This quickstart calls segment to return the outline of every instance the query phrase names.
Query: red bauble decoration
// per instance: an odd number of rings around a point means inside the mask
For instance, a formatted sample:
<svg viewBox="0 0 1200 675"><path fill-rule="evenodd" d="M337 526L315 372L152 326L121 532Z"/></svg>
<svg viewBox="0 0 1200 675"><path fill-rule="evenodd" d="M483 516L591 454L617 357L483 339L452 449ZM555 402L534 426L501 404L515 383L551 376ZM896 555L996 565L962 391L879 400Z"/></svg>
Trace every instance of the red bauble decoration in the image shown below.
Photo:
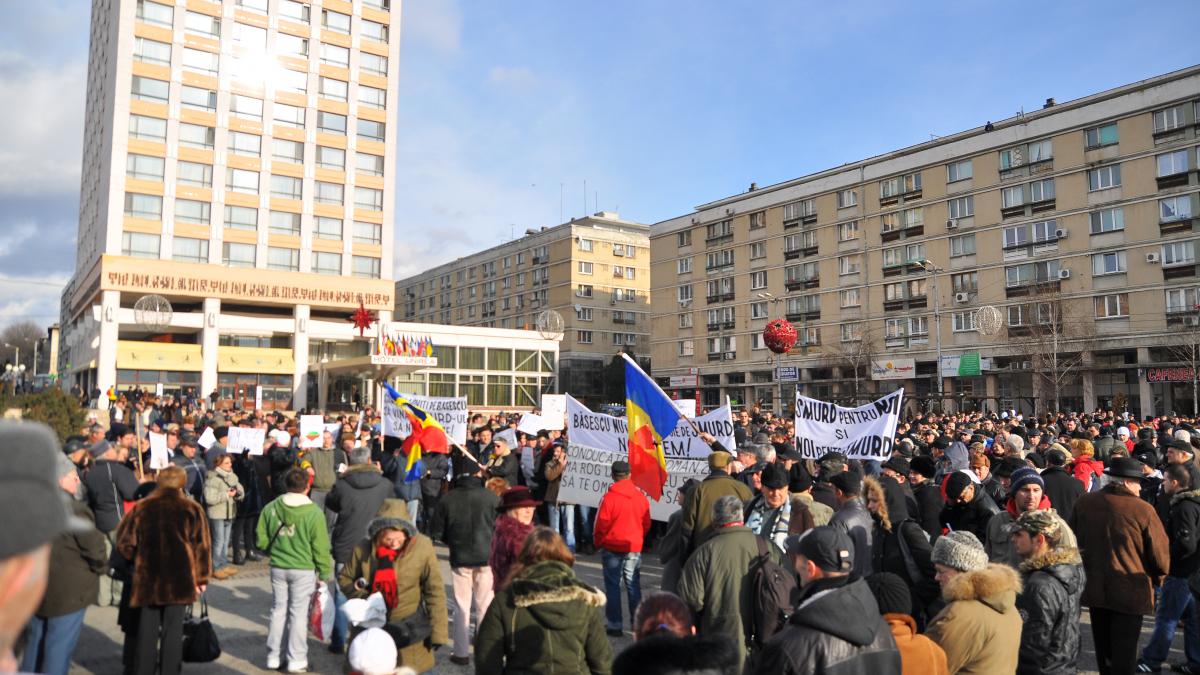
<svg viewBox="0 0 1200 675"><path fill-rule="evenodd" d="M788 353L798 340L798 334L794 326L785 319L776 319L769 322L764 329L763 336L764 343L769 350L776 354Z"/></svg>
<svg viewBox="0 0 1200 675"><path fill-rule="evenodd" d="M349 317L349 321L353 323L354 327L360 331L360 337L364 337L365 330L369 328L375 322L376 318L374 314L366 309L360 300L360 307Z"/></svg>

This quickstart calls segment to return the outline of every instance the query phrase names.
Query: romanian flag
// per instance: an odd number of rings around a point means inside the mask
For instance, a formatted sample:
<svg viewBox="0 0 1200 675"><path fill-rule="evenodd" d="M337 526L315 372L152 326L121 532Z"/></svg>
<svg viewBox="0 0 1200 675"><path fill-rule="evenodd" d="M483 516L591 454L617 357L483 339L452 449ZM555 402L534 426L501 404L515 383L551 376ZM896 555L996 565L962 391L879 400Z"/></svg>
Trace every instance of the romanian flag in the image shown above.
<svg viewBox="0 0 1200 675"><path fill-rule="evenodd" d="M422 457L424 453L449 453L449 441L444 429L434 416L409 402L389 385L384 383L387 394L406 416L412 428L412 432L402 445L402 449L408 454L405 469L405 481L410 482L420 479L423 475Z"/></svg>
<svg viewBox="0 0 1200 675"><path fill-rule="evenodd" d="M662 497L662 489L667 480L666 462L663 447L663 438L673 433L681 415L672 401L629 356L623 354L625 362L626 412L628 422L629 438L628 442L631 477L634 483L656 501Z"/></svg>

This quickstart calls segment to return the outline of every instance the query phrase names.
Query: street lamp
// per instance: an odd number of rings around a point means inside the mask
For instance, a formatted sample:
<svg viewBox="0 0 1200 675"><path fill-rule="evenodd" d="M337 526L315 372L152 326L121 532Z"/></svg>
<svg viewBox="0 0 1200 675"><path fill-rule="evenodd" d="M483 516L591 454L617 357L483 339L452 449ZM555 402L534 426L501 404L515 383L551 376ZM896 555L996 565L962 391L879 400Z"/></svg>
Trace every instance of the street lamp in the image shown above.
<svg viewBox="0 0 1200 675"><path fill-rule="evenodd" d="M942 404L943 383L942 378L942 350L940 314L940 295L938 291L936 274L946 272L941 268L936 266L931 260L924 259L915 263L930 275L932 291L934 296L935 338L937 360L935 381L939 408Z"/></svg>
<svg viewBox="0 0 1200 675"><path fill-rule="evenodd" d="M776 416L782 416L783 412L782 382L780 378L780 374L783 361L783 354L778 354L774 359L775 373L774 371L775 387L773 406ZM756 294L756 298L776 304L782 301L782 299L775 297L772 293L764 291ZM768 363L771 363L772 357L768 357Z"/></svg>
<svg viewBox="0 0 1200 675"><path fill-rule="evenodd" d="M18 377L25 371L25 366L22 364L15 365L11 363L5 364L6 375L12 381L12 394L16 395L16 385Z"/></svg>

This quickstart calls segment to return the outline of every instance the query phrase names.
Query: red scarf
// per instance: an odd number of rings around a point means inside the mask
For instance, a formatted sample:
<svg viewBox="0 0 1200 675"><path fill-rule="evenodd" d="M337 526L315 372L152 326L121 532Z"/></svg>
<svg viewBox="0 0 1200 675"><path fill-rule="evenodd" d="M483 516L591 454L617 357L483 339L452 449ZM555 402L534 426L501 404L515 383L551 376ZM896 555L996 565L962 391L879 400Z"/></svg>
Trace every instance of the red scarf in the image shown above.
<svg viewBox="0 0 1200 675"><path fill-rule="evenodd" d="M376 550L376 567L372 584L372 591L381 593L389 612L396 607L398 600L398 592L394 564L399 551L386 547L379 546Z"/></svg>

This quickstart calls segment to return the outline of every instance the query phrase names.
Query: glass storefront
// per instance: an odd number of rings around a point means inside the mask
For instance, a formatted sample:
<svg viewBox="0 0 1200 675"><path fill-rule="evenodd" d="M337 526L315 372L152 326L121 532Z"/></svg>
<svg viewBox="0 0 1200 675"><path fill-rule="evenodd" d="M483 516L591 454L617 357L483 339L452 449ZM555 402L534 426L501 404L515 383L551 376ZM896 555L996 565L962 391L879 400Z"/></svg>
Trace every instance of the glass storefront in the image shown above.
<svg viewBox="0 0 1200 675"><path fill-rule="evenodd" d="M137 388L154 394L159 383L163 384L163 394L180 398L183 394L185 388L192 387L199 396L200 380L201 373L197 372L117 369L117 389L122 392Z"/></svg>
<svg viewBox="0 0 1200 675"><path fill-rule="evenodd" d="M218 387L219 397L217 405L218 409L237 408L249 410L255 407L256 387L262 386L262 410L292 410L291 404L293 381L293 377L289 375L276 375L245 373L218 373Z"/></svg>
<svg viewBox="0 0 1200 675"><path fill-rule="evenodd" d="M484 407L488 408L537 407L542 394L552 391L554 385L556 354L552 352L506 348L435 345L434 354L438 360L438 367L423 372L394 378L391 382L397 391L441 397L464 396L472 408Z"/></svg>

